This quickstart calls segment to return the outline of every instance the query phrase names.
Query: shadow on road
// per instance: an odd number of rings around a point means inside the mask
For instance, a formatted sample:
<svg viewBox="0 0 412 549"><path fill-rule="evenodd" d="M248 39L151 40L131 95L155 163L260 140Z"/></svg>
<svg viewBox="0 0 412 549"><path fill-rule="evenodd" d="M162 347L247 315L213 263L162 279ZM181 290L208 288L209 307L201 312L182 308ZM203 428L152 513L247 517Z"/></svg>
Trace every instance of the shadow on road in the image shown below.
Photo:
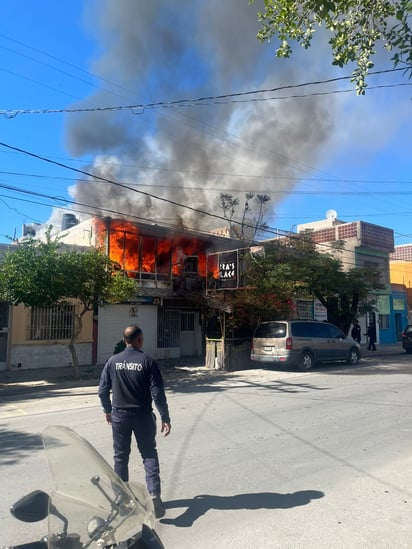
<svg viewBox="0 0 412 549"><path fill-rule="evenodd" d="M313 390L327 390L327 387L321 387L305 382L288 382L281 380L266 380L260 381L255 378L247 378L247 370L242 370L242 378L229 372L220 372L211 370L207 370L192 372L188 370L175 376L164 375L166 390L178 393L191 393L220 392L229 390L249 388L262 389L268 391L274 391L284 393L298 393Z"/></svg>
<svg viewBox="0 0 412 549"><path fill-rule="evenodd" d="M327 390L329 387L318 387L302 380L291 382L277 379L267 380L259 380L256 376L248 379L246 370L242 371L242 376L223 371L211 370L204 368L182 368L176 367L162 370L166 391L185 394L192 393L222 392L229 390L251 388L283 393L294 393L307 392L313 390ZM2 400L0 409L11 405L15 402L22 404L25 400L54 398L60 396L82 396L86 398L95 400L97 406L99 402L97 392L98 379L87 381L67 381L61 382L55 379L47 385L6 385L0 386L0 396Z"/></svg>
<svg viewBox="0 0 412 549"><path fill-rule="evenodd" d="M361 376L374 374L383 376L405 374L411 374L412 370L412 361L410 356L404 354L377 356L378 357L368 356L364 357L359 364L355 366L351 366L343 364L329 364L322 367L318 367L311 371L332 375L340 375Z"/></svg>
<svg viewBox="0 0 412 549"><path fill-rule="evenodd" d="M318 499L324 497L324 492L313 490L306 490L293 493L284 494L267 492L241 494L230 496L199 495L192 499L183 499L170 501L164 503L165 509L170 509L186 507L186 510L180 515L174 519L161 519L159 523L173 525L177 527L191 527L195 521L211 509L220 510L238 510L279 509L283 509L306 505L310 503L312 499Z"/></svg>
<svg viewBox="0 0 412 549"><path fill-rule="evenodd" d="M12 464L27 455L32 453L35 450L43 450L43 445L41 436L23 432L19 432L0 428L0 444L1 448L0 461L1 465L7 465Z"/></svg>

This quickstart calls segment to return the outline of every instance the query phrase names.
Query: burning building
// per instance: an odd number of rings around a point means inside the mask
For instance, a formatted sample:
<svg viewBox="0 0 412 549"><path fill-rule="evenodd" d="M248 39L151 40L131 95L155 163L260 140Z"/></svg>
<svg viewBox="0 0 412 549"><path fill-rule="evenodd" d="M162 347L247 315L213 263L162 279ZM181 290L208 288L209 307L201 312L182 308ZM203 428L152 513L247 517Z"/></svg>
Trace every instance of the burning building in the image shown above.
<svg viewBox="0 0 412 549"><path fill-rule="evenodd" d="M200 296L204 294L208 279L219 279L219 269L217 252L239 247L239 241L223 237L157 225L141 224L118 219L100 218L95 217L75 225L62 232L61 239L63 243L97 247L103 250L125 274L139 282L139 291L134 300L127 303L108 306L100 309L96 318L94 356L98 363L102 363L111 355L117 342L121 339L124 325L136 323L141 326L145 335L145 352L158 359L173 358L202 355L204 343Z"/></svg>

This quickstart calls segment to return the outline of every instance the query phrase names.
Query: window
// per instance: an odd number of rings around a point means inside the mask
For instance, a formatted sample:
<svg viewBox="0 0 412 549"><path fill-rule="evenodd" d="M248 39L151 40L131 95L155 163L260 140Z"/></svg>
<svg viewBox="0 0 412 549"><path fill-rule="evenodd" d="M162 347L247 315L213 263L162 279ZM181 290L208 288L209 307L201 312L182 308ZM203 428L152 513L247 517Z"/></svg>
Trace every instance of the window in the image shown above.
<svg viewBox="0 0 412 549"><path fill-rule="evenodd" d="M295 337L307 337L305 338L314 337L320 337L316 332L317 325L313 323L309 322L293 322L292 325L292 335Z"/></svg>
<svg viewBox="0 0 412 549"><path fill-rule="evenodd" d="M74 305L63 304L63 305L58 304L48 308L33 307L31 310L31 315L28 338L30 340L46 341L51 340L66 340L71 339L73 332L73 321Z"/></svg>
<svg viewBox="0 0 412 549"><path fill-rule="evenodd" d="M334 338L343 338L345 337L343 333L337 327L330 325L328 325L329 331L329 337Z"/></svg>
<svg viewBox="0 0 412 549"><path fill-rule="evenodd" d="M375 260L365 259L361 261L360 266L367 267L365 268L379 269L380 271L379 279L382 284L387 284L389 281L389 262L387 258L382 257L380 258L375 258Z"/></svg>
<svg viewBox="0 0 412 549"><path fill-rule="evenodd" d="M181 312L180 317L180 330L186 332L194 332L194 313L192 312Z"/></svg>
<svg viewBox="0 0 412 549"><path fill-rule="evenodd" d="M268 322L260 324L256 330L254 337L259 338L266 338L270 337L279 338L284 338L286 335L286 327L287 327L286 323L276 322Z"/></svg>
<svg viewBox="0 0 412 549"><path fill-rule="evenodd" d="M389 315L384 314L380 314L379 317L379 323L380 329L388 329L389 327Z"/></svg>
<svg viewBox="0 0 412 549"><path fill-rule="evenodd" d="M180 345L180 311L159 309L158 312L157 339L157 344L158 348L179 347Z"/></svg>

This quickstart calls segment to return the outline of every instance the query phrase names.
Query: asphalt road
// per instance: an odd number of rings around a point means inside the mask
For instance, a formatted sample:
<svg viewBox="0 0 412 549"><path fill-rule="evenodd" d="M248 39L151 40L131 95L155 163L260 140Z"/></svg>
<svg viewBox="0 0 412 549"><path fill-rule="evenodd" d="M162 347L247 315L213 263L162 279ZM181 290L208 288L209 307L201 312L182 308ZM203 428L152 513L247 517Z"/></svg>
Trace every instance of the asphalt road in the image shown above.
<svg viewBox="0 0 412 549"><path fill-rule="evenodd" d="M367 357L359 367L331 366L304 373L265 369L233 373L207 372L197 369L166 380L173 423L173 433L166 439L159 437L159 450L167 514L156 527L167 549L226 548L373 549L412 548L412 358L404 353L393 356ZM51 480L39 435L46 426L54 424L67 425L89 440L111 464L111 434L103 419L94 387L57 387L53 389L38 389L30 393L2 395L0 407L0 471L2 482L2 497L0 501L1 545L20 543L38 538L46 532L46 523L26 524L18 522L8 514L9 505L26 492L38 488L51 489ZM131 475L135 480L144 480L138 452L132 450Z"/></svg>

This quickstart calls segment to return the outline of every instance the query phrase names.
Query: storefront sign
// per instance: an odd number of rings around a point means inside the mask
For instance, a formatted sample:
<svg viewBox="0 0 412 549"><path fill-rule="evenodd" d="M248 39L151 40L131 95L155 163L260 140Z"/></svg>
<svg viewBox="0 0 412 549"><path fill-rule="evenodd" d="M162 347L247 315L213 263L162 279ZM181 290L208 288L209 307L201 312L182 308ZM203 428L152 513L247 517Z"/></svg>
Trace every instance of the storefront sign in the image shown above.
<svg viewBox="0 0 412 549"><path fill-rule="evenodd" d="M327 310L322 304L319 300L314 300L314 320L321 321L327 321Z"/></svg>
<svg viewBox="0 0 412 549"><path fill-rule="evenodd" d="M393 300L393 309L396 310L404 310L405 308L405 303L403 299L395 298Z"/></svg>
<svg viewBox="0 0 412 549"><path fill-rule="evenodd" d="M218 254L219 274L219 289L232 288L238 288L238 251L232 252L223 252Z"/></svg>

